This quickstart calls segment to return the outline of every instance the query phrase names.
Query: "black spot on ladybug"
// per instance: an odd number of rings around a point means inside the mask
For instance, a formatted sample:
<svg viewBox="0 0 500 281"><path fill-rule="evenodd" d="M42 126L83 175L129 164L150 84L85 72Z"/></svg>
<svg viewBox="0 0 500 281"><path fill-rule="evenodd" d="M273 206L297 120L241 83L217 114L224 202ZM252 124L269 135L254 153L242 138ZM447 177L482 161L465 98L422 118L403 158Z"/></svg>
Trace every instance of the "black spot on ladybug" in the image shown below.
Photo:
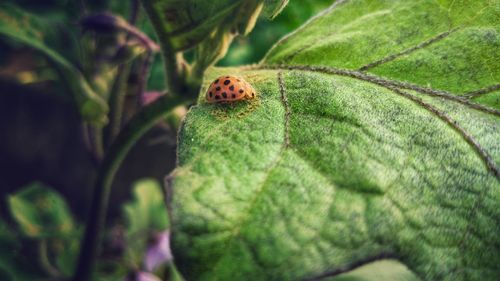
<svg viewBox="0 0 500 281"><path fill-rule="evenodd" d="M224 83L224 85L226 85L230 84L230 80L225 80Z"/></svg>
<svg viewBox="0 0 500 281"><path fill-rule="evenodd" d="M227 93L225 92L223 92L222 95L223 98L227 98Z"/></svg>
<svg viewBox="0 0 500 281"><path fill-rule="evenodd" d="M211 92L209 92L209 96L212 97L213 95L213 93Z"/></svg>
<svg viewBox="0 0 500 281"><path fill-rule="evenodd" d="M212 83L217 84L219 81L219 79L217 79Z"/></svg>
<svg viewBox="0 0 500 281"><path fill-rule="evenodd" d="M218 86L217 88L216 86L216 91L220 91L221 89L222 88Z"/></svg>
<svg viewBox="0 0 500 281"><path fill-rule="evenodd" d="M255 97L255 93L253 91L252 94L252 98Z"/></svg>
<svg viewBox="0 0 500 281"><path fill-rule="evenodd" d="M235 98L236 96L237 95L233 93L232 96L232 98Z"/></svg>
<svg viewBox="0 0 500 281"><path fill-rule="evenodd" d="M218 96L217 94L215 97L216 100L219 100L220 98L219 94Z"/></svg>
<svg viewBox="0 0 500 281"><path fill-rule="evenodd" d="M229 90L234 91L234 85L231 85L229 88Z"/></svg>
<svg viewBox="0 0 500 281"><path fill-rule="evenodd" d="M241 93L244 93L244 91L245 90L241 89L240 88L239 93L243 94Z"/></svg>

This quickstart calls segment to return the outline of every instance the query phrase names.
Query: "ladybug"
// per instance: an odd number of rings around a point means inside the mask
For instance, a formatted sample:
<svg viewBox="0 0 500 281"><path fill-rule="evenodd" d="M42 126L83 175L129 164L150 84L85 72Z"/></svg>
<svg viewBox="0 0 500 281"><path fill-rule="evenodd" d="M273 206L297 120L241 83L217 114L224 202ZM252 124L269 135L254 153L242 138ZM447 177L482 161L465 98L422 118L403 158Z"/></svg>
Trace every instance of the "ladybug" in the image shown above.
<svg viewBox="0 0 500 281"><path fill-rule="evenodd" d="M256 95L255 90L250 84L243 79L239 77L233 76L220 76L212 82L206 93L206 101L209 103L229 103L238 101L243 100L249 100L255 98Z"/></svg>

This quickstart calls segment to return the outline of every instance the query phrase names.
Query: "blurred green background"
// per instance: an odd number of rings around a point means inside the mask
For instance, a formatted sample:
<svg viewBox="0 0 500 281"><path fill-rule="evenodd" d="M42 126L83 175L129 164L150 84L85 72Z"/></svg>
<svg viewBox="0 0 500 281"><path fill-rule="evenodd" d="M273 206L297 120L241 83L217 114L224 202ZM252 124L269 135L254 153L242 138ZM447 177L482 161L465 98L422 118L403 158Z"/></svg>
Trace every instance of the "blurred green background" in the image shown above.
<svg viewBox="0 0 500 281"><path fill-rule="evenodd" d="M233 42L227 54L222 60L217 63L217 66L232 66L258 63L264 56L274 43L275 43L282 37L291 32L301 25L311 17L330 5L336 0L291 0L285 8L277 17L272 20L262 17L258 21L253 31L247 36L238 36ZM157 57L153 65L149 85L149 89L162 89L164 86L162 76L162 66L160 61ZM146 25L143 29L147 32L151 31L150 26Z"/></svg>
<svg viewBox="0 0 500 281"><path fill-rule="evenodd" d="M0 128L2 136L0 140L0 166L2 173L0 180L0 191L3 197L34 181L41 181L61 192L67 199L78 217L84 216L98 164L87 151L83 139L81 121L65 90L64 83L46 60L37 52L17 42L0 37ZM97 67L103 58L82 56L89 41L89 32L84 32L79 22L86 15L98 12L108 11L128 19L136 18L136 26L154 39L154 32L143 11L135 8L139 1L107 0L2 0L2 4L9 3L14 4L40 17L43 24L37 27L46 39L46 44L81 69ZM248 37L238 36L234 41L227 55L216 65L229 66L257 63L275 42L298 27L308 19L330 5L335 0L291 0L283 12L273 20L261 17ZM129 188L134 181L142 177L152 177L160 180L175 167L175 129L155 128L144 137L129 154L114 183L110 216L118 216L120 203L131 197ZM147 88L150 92L164 90L164 79L161 58L157 53L152 63ZM0 209L0 215L7 212L4 204ZM129 81L138 78L132 74Z"/></svg>

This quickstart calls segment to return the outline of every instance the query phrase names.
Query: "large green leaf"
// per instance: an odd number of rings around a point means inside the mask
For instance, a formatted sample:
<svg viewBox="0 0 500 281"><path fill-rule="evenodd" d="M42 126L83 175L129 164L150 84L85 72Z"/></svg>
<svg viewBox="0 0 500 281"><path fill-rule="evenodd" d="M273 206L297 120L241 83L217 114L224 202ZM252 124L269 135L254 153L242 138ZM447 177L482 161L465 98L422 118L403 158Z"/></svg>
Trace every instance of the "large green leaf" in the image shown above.
<svg viewBox="0 0 500 281"><path fill-rule="evenodd" d="M41 238L59 236L64 236L75 231L73 219L69 209L64 199L59 194L40 183L35 182L15 194L11 195L8 199L9 207L13 217L24 235L34 238Z"/></svg>
<svg viewBox="0 0 500 281"><path fill-rule="evenodd" d="M198 105L190 109L180 133L178 168L173 174L168 187L173 189L173 243L175 259L187 280L299 280L333 276L380 259L393 258L404 264L422 280L497 280L500 275L500 175L498 166L500 162L500 85L500 1L463 1L348 0L339 1L298 30L278 43L259 66L236 69L211 69L203 89L217 76L230 74L242 76L256 88L259 100L230 106L205 104L201 93Z"/></svg>
<svg viewBox="0 0 500 281"><path fill-rule="evenodd" d="M106 115L108 108L106 102L99 96L95 93L79 70L55 50L51 48L47 45L46 41L50 41L50 37L47 33L52 32L53 27L47 21L25 11L15 6L4 4L0 6L0 35L17 41L37 50L47 58L59 72L62 81L67 84L69 89L72 93L80 111L85 120L101 124L106 122Z"/></svg>

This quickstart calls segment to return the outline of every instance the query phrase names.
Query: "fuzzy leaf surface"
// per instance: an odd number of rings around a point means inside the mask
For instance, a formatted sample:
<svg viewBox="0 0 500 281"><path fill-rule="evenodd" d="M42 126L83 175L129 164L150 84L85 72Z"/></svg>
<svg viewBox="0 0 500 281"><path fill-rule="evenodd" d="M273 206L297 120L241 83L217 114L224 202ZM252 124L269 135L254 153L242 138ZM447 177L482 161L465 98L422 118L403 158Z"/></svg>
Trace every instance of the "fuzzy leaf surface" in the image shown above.
<svg viewBox="0 0 500 281"><path fill-rule="evenodd" d="M496 280L500 274L500 175L500 102L500 1L415 1L393 0L387 1L347 0L337 2L276 45L259 66L209 70L197 105L190 110L180 133L178 166L167 187L172 189L173 243L175 260L187 280L316 280L333 277L390 257L403 264L422 280ZM258 100L231 105L209 105L204 102L204 91L216 76L240 75L256 88Z"/></svg>

